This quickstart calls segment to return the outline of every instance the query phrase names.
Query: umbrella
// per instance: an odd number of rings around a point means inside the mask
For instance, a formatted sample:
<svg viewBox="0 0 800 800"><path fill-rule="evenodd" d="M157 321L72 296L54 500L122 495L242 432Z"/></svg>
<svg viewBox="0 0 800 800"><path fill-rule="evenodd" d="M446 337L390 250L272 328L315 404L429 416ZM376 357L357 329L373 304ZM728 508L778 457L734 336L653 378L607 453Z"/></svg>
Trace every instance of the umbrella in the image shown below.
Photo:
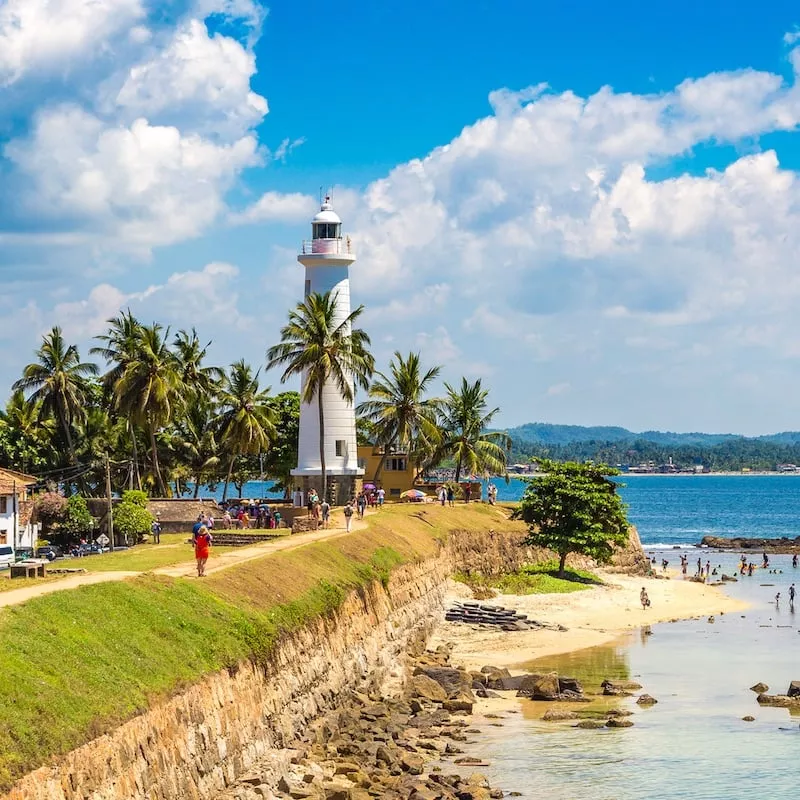
<svg viewBox="0 0 800 800"><path fill-rule="evenodd" d="M414 499L424 498L426 496L424 492L415 489L411 489L403 493L402 496Z"/></svg>
<svg viewBox="0 0 800 800"><path fill-rule="evenodd" d="M376 489L375 484L371 483L364 483L363 485L363 489Z"/></svg>

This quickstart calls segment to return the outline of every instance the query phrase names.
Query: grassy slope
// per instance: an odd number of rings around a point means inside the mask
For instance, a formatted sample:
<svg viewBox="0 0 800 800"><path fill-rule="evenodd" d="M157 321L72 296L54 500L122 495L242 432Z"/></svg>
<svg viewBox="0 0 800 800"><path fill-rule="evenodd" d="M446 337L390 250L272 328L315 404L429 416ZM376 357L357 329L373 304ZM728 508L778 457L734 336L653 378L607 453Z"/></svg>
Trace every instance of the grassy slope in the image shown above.
<svg viewBox="0 0 800 800"><path fill-rule="evenodd" d="M18 776L106 731L148 706L154 698L166 696L212 672L248 657L264 658L281 634L296 629L314 616L336 609L350 589L374 579L386 580L392 567L433 554L448 530L498 527L498 512L487 507L454 508L392 506L371 517L367 528L337 539L250 561L200 581L145 575L131 580L93 585L36 598L24 604L0 610L0 791Z"/></svg>

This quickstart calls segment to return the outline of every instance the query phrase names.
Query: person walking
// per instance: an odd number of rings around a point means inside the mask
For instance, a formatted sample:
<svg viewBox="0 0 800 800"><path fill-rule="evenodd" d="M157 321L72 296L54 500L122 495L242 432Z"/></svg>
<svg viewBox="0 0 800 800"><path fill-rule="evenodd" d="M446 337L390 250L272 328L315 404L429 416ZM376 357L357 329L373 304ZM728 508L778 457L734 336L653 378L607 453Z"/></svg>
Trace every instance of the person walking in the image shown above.
<svg viewBox="0 0 800 800"><path fill-rule="evenodd" d="M151 532L153 537L153 541L156 545L160 543L160 539L161 527L160 523L157 519L152 522L151 528Z"/></svg>
<svg viewBox="0 0 800 800"><path fill-rule="evenodd" d="M449 506L452 507L454 506L454 491L452 486L447 486L447 501Z"/></svg>
<svg viewBox="0 0 800 800"><path fill-rule="evenodd" d="M789 595L790 605L793 605L794 603L796 592L795 585L793 582L789 588Z"/></svg>
<svg viewBox="0 0 800 800"><path fill-rule="evenodd" d="M330 516L330 505L327 500L323 500L320 507L322 526L326 530L328 527Z"/></svg>
<svg viewBox="0 0 800 800"><path fill-rule="evenodd" d="M642 605L643 611L650 607L651 603L647 592L645 588L646 587L642 587L640 594L640 601Z"/></svg>
<svg viewBox="0 0 800 800"><path fill-rule="evenodd" d="M385 500L385 491L382 487L377 490L377 500L378 506L380 509L383 505Z"/></svg>
<svg viewBox="0 0 800 800"><path fill-rule="evenodd" d="M212 537L205 525L202 525L194 538L195 555L197 566L198 577L205 577L205 566L210 554L210 549L212 542Z"/></svg>
<svg viewBox="0 0 800 800"><path fill-rule="evenodd" d="M438 494L441 506L444 507L447 501L447 490L445 486L441 486Z"/></svg>
<svg viewBox="0 0 800 800"><path fill-rule="evenodd" d="M345 521L346 531L349 532L351 531L351 524L354 511L352 503L352 500L348 500L344 508L343 512L345 517Z"/></svg>
<svg viewBox="0 0 800 800"><path fill-rule="evenodd" d="M363 519L365 513L366 505L366 496L362 491L357 498L357 504L359 519Z"/></svg>

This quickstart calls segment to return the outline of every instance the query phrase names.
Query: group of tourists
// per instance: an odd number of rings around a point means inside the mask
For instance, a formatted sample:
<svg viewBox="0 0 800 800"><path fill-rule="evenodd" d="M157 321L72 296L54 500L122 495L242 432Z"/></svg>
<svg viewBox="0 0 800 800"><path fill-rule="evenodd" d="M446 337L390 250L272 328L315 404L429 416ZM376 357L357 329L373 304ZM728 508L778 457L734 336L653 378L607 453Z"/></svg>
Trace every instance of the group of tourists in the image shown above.
<svg viewBox="0 0 800 800"><path fill-rule="evenodd" d="M264 501L249 500L230 503L225 506L222 522L223 527L227 529L279 529L282 517L280 511L276 509L272 509L268 503Z"/></svg>

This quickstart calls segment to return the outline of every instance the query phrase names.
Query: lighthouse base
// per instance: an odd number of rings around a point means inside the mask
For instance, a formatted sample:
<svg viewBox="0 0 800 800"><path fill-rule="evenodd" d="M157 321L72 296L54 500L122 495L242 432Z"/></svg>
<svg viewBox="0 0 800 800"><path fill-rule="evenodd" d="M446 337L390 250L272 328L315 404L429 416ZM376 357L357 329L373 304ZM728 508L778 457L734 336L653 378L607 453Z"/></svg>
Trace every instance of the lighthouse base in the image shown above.
<svg viewBox="0 0 800 800"><path fill-rule="evenodd" d="M328 499L332 506L344 506L348 500L354 498L361 489L363 482L363 474L343 474L327 473ZM320 474L293 475L292 478L294 483L295 491L299 488L302 493L303 503L307 500L309 493L312 488L321 496L322 490L322 478Z"/></svg>

